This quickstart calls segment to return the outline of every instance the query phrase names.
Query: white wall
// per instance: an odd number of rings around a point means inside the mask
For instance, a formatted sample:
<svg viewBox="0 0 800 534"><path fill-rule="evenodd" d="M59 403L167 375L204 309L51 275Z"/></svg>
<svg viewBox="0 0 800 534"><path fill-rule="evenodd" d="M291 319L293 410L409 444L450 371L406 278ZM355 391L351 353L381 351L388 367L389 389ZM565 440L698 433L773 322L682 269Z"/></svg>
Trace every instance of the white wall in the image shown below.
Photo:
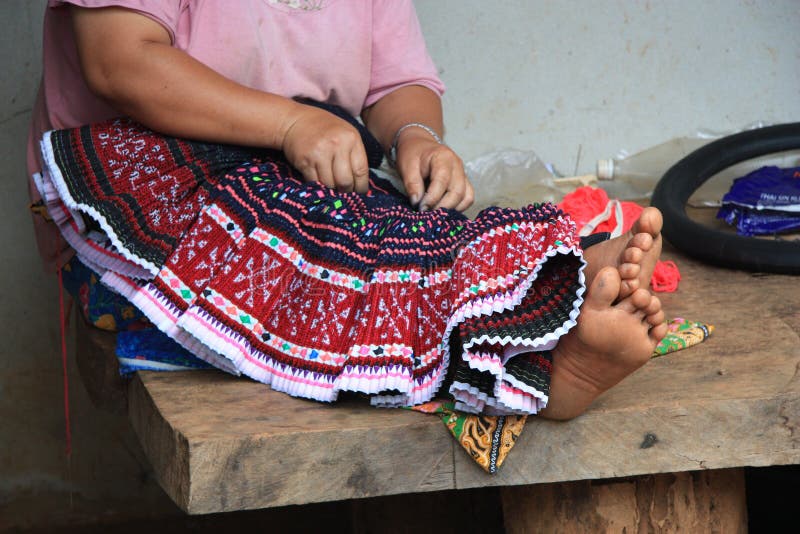
<svg viewBox="0 0 800 534"><path fill-rule="evenodd" d="M614 156L621 148L634 152L701 128L728 131L758 120L785 122L800 120L800 8L798 0L673 0L651 1L598 0L504 1L467 0L455 1L415 0L429 49L448 87L445 103L448 142L460 152L465 161L492 149L506 146L534 151L545 161L552 162L562 174L572 174L576 168L576 156L581 146L579 173L594 172L596 159Z"/></svg>
<svg viewBox="0 0 800 534"><path fill-rule="evenodd" d="M579 146L582 153L579 172L591 172L597 158L614 155L619 149L638 150L701 127L727 131L757 120L783 122L800 119L800 11L797 0L751 1L740 0L639 2L615 0L553 1L417 0L416 5L430 49L449 88L445 100L448 142L467 160L500 146L532 149L567 175L574 171ZM74 450L71 470L63 457L63 429L56 283L39 268L27 204L24 152L27 124L39 73L41 18L44 1L6 0L0 3L0 48L3 52L0 82L0 242L3 260L0 267L0 528L49 520L65 523L128 514L150 515L156 506L169 511L122 441L125 428L119 420L97 413L88 403L76 374L72 375Z"/></svg>

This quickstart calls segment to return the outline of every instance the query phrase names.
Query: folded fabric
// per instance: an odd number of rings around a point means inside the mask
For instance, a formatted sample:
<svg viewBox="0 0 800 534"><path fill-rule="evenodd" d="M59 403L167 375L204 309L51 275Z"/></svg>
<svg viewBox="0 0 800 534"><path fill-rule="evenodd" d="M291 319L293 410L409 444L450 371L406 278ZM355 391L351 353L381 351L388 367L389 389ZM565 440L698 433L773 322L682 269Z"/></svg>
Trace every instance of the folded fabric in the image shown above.
<svg viewBox="0 0 800 534"><path fill-rule="evenodd" d="M37 183L53 218L82 261L107 285L132 302L155 326L203 360L231 373L245 375L292 395L330 402L342 391L365 393L377 406L407 406L429 401L440 389L450 368L456 373L448 388L462 410L498 414L536 413L546 405L549 393L550 350L576 323L585 290L582 253L574 223L556 207L545 203L516 209L488 208L471 220L454 210L416 211L406 197L372 171L368 193L340 192L304 179L280 152L203 143L163 136L129 120L117 119L76 129L47 132L41 146L47 167ZM336 108L326 108L359 128L372 169L381 163L382 147L362 125Z"/></svg>
<svg viewBox="0 0 800 534"><path fill-rule="evenodd" d="M527 416L491 416L467 414L456 410L454 401L435 400L424 404L413 407L414 411L438 415L448 430L467 453L477 464L490 474L494 474L503 463L509 452L522 432Z"/></svg>
<svg viewBox="0 0 800 534"><path fill-rule="evenodd" d="M100 283L100 277L80 261L78 257L73 257L62 269L62 277L64 288L77 302L78 310L87 322L97 328L108 331L140 330L146 328L152 328L152 325L147 319L133 304L122 296Z"/></svg>
<svg viewBox="0 0 800 534"><path fill-rule="evenodd" d="M688 320L681 318L674 318L668 322L668 333L657 346L652 357L657 357L693 346L704 341L714 332L714 326L707 324Z"/></svg>
<svg viewBox="0 0 800 534"><path fill-rule="evenodd" d="M453 405L440 405L449 429L473 457L485 458L486 470L497 469L517 438L526 414L535 414L548 403L553 347L577 322L585 290L584 263L576 226L564 212L547 203L518 209L488 208L472 220L453 210L416 211L392 185L371 172L369 193L344 193L308 181L278 152L195 142L163 136L125 118L76 129L48 132L42 144L46 168L38 183L50 214L85 265L138 308L158 329L205 361L230 373L241 373L291 395L333 402L341 390L362 393L378 406L410 406L428 402L437 394L453 396ZM163 351L123 338L122 357L163 369L187 366L188 358L164 359ZM360 129L372 168L383 158L380 144L353 117L343 117ZM456 412L483 413L468 420Z"/></svg>
<svg viewBox="0 0 800 534"><path fill-rule="evenodd" d="M139 370L164 371L171 371L213 368L210 364L196 357L157 329L151 328L146 330L136 331L122 331L117 334L115 351L119 362L119 371L121 376L129 376Z"/></svg>

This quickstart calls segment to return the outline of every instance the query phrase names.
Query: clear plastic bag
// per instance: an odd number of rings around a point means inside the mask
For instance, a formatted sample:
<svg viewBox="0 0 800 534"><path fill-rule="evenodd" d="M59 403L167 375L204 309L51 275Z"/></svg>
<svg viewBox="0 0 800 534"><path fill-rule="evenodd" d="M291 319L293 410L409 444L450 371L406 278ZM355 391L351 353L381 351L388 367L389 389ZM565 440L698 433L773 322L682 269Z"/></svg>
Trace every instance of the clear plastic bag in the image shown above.
<svg viewBox="0 0 800 534"><path fill-rule="evenodd" d="M475 201L473 206L464 213L472 218L481 210L487 207L494 206L518 208L531 203L548 201L557 203L577 185L585 184L593 180L594 176L587 177L581 182L582 177L566 179L557 177L543 161L532 151L513 149L501 149L483 155L464 164L465 170L475 190Z"/></svg>

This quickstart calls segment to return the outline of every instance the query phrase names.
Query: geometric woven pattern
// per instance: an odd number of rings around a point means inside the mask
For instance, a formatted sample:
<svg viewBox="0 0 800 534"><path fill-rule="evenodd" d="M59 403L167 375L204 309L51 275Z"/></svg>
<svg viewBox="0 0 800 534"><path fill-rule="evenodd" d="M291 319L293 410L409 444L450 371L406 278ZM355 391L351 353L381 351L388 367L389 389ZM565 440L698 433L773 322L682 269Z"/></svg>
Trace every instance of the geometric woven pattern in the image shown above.
<svg viewBox="0 0 800 534"><path fill-rule="evenodd" d="M46 198L50 210L93 221L94 230L80 234L87 244L77 250L108 284L137 305L159 328L200 357L230 372L243 373L288 394L333 402L340 390L368 393L375 405L416 405L436 395L450 366L459 374L451 389L461 409L498 413L534 413L547 403L550 366L548 350L575 324L584 289L581 253L573 222L550 203L516 209L489 208L470 220L452 209L418 213L392 185L371 172L369 193L341 193L304 180L279 152L186 141L157 134L129 120L119 119L71 130L48 132L43 143L46 185L58 193ZM373 167L381 162L380 145L355 121Z"/></svg>

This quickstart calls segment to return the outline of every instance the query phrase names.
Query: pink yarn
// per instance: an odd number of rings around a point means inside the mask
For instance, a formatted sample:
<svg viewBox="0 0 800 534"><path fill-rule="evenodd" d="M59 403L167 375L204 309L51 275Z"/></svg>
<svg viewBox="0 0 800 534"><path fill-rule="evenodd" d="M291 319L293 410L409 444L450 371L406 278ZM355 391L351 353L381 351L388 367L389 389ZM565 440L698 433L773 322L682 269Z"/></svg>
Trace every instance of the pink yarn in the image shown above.
<svg viewBox="0 0 800 534"><path fill-rule="evenodd" d="M681 276L677 266L673 261L658 261L655 266L651 279L651 285L654 291L659 292L673 292L677 290Z"/></svg>
<svg viewBox="0 0 800 534"><path fill-rule="evenodd" d="M583 186L566 195L558 207L569 214L575 222L579 230L588 222L596 216L604 211L609 201L609 197L603 189ZM622 201L623 223L622 232L628 231L639 217L644 208L633 202ZM613 212L608 220L601 223L595 228L594 233L603 232L611 232L616 228L617 222Z"/></svg>
<svg viewBox="0 0 800 534"><path fill-rule="evenodd" d="M609 197L603 189L583 186L564 196L558 207L570 215L579 230L596 216L604 211L609 201ZM657 261L650 283L655 292L676 292L681 277L677 265L671 261ZM644 208L633 202L622 201L623 225L622 232L628 232L639 217ZM613 232L617 224L616 217L612 210L610 218L600 224L594 229L594 233L603 232Z"/></svg>

